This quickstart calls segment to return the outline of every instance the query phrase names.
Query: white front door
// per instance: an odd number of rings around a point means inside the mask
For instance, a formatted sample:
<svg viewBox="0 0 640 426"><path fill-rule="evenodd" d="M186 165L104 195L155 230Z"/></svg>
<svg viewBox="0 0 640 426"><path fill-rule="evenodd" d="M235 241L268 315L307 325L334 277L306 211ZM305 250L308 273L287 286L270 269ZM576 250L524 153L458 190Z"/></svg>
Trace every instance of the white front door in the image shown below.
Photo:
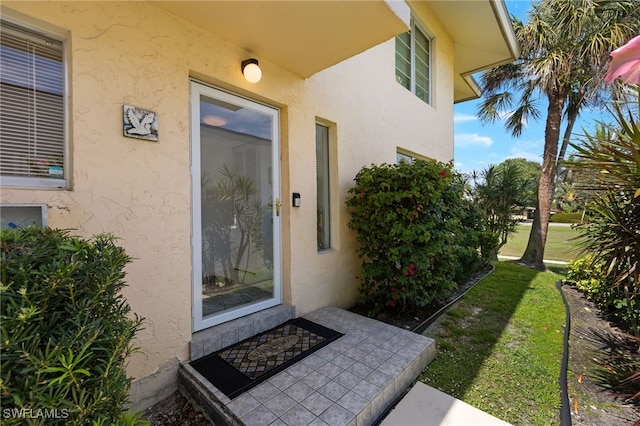
<svg viewBox="0 0 640 426"><path fill-rule="evenodd" d="M199 330L277 305L281 303L279 159L279 110L193 81L191 85L191 131L193 251L193 306L194 332Z"/></svg>

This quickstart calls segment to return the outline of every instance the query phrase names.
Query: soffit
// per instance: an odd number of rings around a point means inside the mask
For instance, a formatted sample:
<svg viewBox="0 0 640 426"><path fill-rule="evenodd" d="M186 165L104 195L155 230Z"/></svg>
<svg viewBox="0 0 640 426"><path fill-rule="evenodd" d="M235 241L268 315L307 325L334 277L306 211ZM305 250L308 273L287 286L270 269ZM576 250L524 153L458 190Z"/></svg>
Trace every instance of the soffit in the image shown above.
<svg viewBox="0 0 640 426"><path fill-rule="evenodd" d="M408 30L408 8L404 2L388 2L384 0L366 1L156 1L156 5L211 33L244 49L257 58L269 61L304 77L308 77Z"/></svg>
<svg viewBox="0 0 640 426"><path fill-rule="evenodd" d="M519 55L519 48L506 7L503 0L460 0L456 1L429 1L428 6L452 38L454 43L454 98L455 102L476 98L481 94L478 86L473 79L472 74L488 68L514 61Z"/></svg>

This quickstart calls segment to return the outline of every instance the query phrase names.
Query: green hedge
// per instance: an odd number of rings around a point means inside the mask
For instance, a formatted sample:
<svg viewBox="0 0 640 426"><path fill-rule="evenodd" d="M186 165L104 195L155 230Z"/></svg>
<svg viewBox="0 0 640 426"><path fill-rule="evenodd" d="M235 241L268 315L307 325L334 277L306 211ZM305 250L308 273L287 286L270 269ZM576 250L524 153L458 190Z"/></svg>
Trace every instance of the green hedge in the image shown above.
<svg viewBox="0 0 640 426"><path fill-rule="evenodd" d="M576 212L572 213L556 213L550 216L549 221L555 223L580 223L582 218L582 212Z"/></svg>
<svg viewBox="0 0 640 426"><path fill-rule="evenodd" d="M463 183L460 177L453 172L450 164L427 161L417 161L412 164L404 162L397 165L374 165L361 169L355 179L356 185L348 191L352 196L346 201L351 218L348 226L356 232L362 264L361 272L358 278L363 302L373 310L390 309L410 309L426 306L449 293L460 282L472 275L480 267L479 244L481 215L474 205L463 197Z"/></svg>
<svg viewBox="0 0 640 426"><path fill-rule="evenodd" d="M125 361L134 349L130 341L141 327L142 319L130 314L130 308L120 292L124 286L124 267L130 260L123 250L115 245L112 236L100 235L91 241L69 236L67 232L45 228L21 228L1 231L1 304L2 374L1 383L3 424L55 424L74 425L97 424L134 424L138 419L125 412L131 380L126 374Z"/></svg>

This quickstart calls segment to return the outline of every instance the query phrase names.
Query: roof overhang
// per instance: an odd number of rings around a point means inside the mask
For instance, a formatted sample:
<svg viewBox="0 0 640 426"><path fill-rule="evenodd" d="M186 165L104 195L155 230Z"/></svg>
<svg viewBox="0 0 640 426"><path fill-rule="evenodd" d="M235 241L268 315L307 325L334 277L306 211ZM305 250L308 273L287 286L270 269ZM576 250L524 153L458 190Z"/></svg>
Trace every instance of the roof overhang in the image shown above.
<svg viewBox="0 0 640 426"><path fill-rule="evenodd" d="M483 70L514 61L519 57L520 52L519 47L504 0L461 0L457 1L429 1L428 6L446 29L454 41L454 102L460 102L477 98L481 95L481 89L474 79L473 74Z"/></svg>
<svg viewBox="0 0 640 426"><path fill-rule="evenodd" d="M408 5L403 1L372 0L364 1L277 1L273 0L251 1L171 1L153 1L156 5L221 38L232 43L249 52L257 58L266 60L304 77L310 76L409 30L410 12Z"/></svg>
<svg viewBox="0 0 640 426"><path fill-rule="evenodd" d="M345 1L322 0L302 1L261 0L202 1L180 0L156 0L154 4L217 36L238 46L259 59L263 59L306 78L409 30L411 12L408 4L402 0L367 0ZM519 48L504 1L500 0L426 0L428 7L453 39L454 47L454 103L479 97L482 91L473 77L474 73L515 60L519 55ZM417 5L420 1L408 1Z"/></svg>

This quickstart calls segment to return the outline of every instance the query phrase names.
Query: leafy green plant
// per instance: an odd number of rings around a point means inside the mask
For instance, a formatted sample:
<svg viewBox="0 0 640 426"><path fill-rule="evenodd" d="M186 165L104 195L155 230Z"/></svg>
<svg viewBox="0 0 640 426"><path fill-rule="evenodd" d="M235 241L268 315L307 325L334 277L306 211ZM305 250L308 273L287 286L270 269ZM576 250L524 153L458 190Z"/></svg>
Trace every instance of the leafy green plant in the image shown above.
<svg viewBox="0 0 640 426"><path fill-rule="evenodd" d="M591 215L588 222L580 226L584 236L585 251L592 253L603 261L605 270L616 295L612 308L618 309L620 315L636 336L640 336L640 310L638 306L640 294L640 122L637 117L640 106L636 101L625 103L612 103L611 108L612 124L601 123L594 135L586 134L580 145L573 145L577 152L574 161L569 163L573 168L592 171L597 178L591 181L585 189L594 193L593 200L589 206ZM629 86L628 90L635 99L640 99L640 88Z"/></svg>
<svg viewBox="0 0 640 426"><path fill-rule="evenodd" d="M613 278L608 276L604 261L591 255L587 255L568 264L565 282L575 285L588 299L594 302L599 309L613 321L625 329L634 332L635 326L640 320L640 309L635 298L630 298L624 287L613 285Z"/></svg>
<svg viewBox="0 0 640 426"><path fill-rule="evenodd" d="M592 256L588 255L570 262L567 268L566 278L564 281L575 285L588 299L600 304L605 303L610 297L610 285L606 279L606 274L603 268L603 263L598 261Z"/></svg>
<svg viewBox="0 0 640 426"><path fill-rule="evenodd" d="M243 174L238 170L225 165L220 169L216 180L210 175L205 175L202 180L202 214L207 217L206 225L203 230L204 246L203 255L206 263L211 270L210 275L203 277L203 284L209 284L214 282L222 286L244 283L246 279L246 273L239 272L248 270L246 265L243 269L240 264L243 260L248 264L250 260L247 252L252 246L255 251L259 251L262 247L262 235L261 222L263 218L263 207L258 192L258 188L251 177ZM273 259L271 252L267 250L265 260L269 262Z"/></svg>
<svg viewBox="0 0 640 426"><path fill-rule="evenodd" d="M522 162L517 162L513 160L508 160L496 166L491 165L479 173L474 171L470 177L474 184L470 187L469 195L474 201L484 216L482 242L481 247L483 259L496 260L498 252L507 242L509 235L514 232L519 221L517 215L527 203L533 186L536 182L535 177L525 175L526 169Z"/></svg>
<svg viewBox="0 0 640 426"><path fill-rule="evenodd" d="M363 261L359 278L362 301L377 310L387 308L403 310L426 306L448 293L456 286L456 279L462 280L474 273L480 265L478 250L479 242L478 230L474 228L481 218L474 206L463 197L463 182L459 175L454 173L450 164L418 160L411 164L403 162L397 165L374 165L361 169L355 179L356 185L348 191L352 196L346 201L351 218L348 226L357 233L356 237L359 244L359 254Z"/></svg>
<svg viewBox="0 0 640 426"><path fill-rule="evenodd" d="M123 249L115 245L114 238L108 235L98 235L92 241L70 236L66 231L35 227L1 230L1 336L2 342L0 387L2 394L3 424L48 424L52 423L76 425L92 424L136 424L138 417L125 412L131 380L126 374L125 361L134 350L131 343L143 320L136 315L130 317L130 308L120 291L125 286L125 267L130 259Z"/></svg>

